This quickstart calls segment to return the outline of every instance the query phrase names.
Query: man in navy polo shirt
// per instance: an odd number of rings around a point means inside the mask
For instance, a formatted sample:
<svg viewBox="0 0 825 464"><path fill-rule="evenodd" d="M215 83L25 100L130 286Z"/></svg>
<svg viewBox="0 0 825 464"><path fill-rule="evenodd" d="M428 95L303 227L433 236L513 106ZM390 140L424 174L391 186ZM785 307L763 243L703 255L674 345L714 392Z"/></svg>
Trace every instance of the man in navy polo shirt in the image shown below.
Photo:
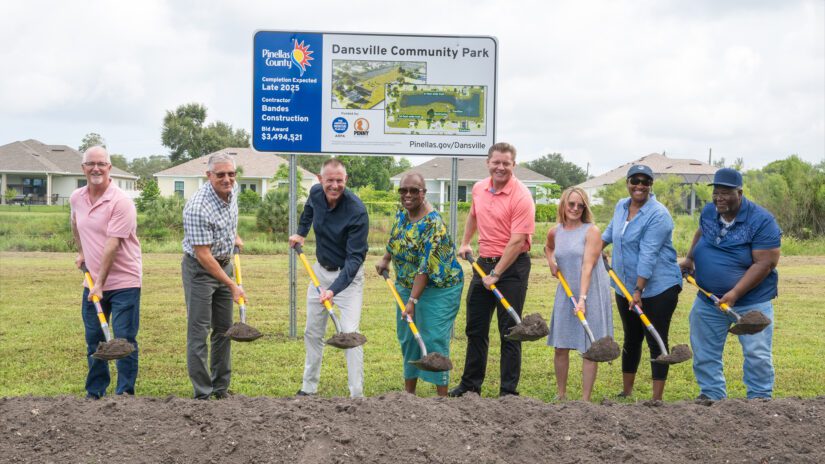
<svg viewBox="0 0 825 464"><path fill-rule="evenodd" d="M701 214L700 224L686 258L679 264L684 272L694 272L699 286L715 295L740 315L753 311L759 311L773 321L772 299L777 296L778 273L775 269L780 256L781 230L771 213L743 196L741 173L729 167L716 171L713 183L713 203L706 205ZM703 294L698 293L689 317L691 346L694 352L693 365L694 373L700 388L700 399L720 400L727 396L722 359L728 329L733 320ZM772 362L772 345L773 323L757 334L739 336L744 358L743 377L749 399L772 397L774 382L774 370Z"/></svg>

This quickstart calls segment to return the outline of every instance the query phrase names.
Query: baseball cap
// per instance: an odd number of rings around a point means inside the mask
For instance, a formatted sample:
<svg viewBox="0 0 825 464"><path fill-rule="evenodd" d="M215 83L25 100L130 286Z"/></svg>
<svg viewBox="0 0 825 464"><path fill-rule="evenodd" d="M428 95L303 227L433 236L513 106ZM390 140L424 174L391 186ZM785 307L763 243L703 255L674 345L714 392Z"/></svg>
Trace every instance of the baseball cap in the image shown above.
<svg viewBox="0 0 825 464"><path fill-rule="evenodd" d="M709 184L710 186L716 185L735 188L741 188L743 185L742 175L736 170L732 168L721 168L715 172L713 183Z"/></svg>
<svg viewBox="0 0 825 464"><path fill-rule="evenodd" d="M651 168L645 165L639 164L631 166L627 173L627 178L631 177L638 174L642 174L647 176L652 179L655 177Z"/></svg>

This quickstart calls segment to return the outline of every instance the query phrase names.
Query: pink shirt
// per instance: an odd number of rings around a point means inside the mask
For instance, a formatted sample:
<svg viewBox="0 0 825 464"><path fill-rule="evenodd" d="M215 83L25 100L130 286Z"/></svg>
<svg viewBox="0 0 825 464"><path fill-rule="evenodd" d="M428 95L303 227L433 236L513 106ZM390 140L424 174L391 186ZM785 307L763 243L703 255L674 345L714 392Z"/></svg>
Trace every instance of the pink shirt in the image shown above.
<svg viewBox="0 0 825 464"><path fill-rule="evenodd" d="M469 213L476 218L479 238L479 253L481 257L500 257L513 234L527 234L527 239L521 252L529 251L531 246L531 239L535 229L535 206L529 190L516 177L511 177L510 181L503 188L495 193L491 192L492 186L492 178L481 180L474 185L472 191L472 205Z"/></svg>
<svg viewBox="0 0 825 464"><path fill-rule="evenodd" d="M116 237L121 239L119 247L115 253L114 260L103 289L104 291L128 288L141 287L142 265L140 244L136 235L137 217L135 205L132 200L112 182L103 194L93 206L90 202L88 186L77 189L72 194L70 199L71 209L76 222L85 261L95 283L99 275L104 246L108 237Z"/></svg>

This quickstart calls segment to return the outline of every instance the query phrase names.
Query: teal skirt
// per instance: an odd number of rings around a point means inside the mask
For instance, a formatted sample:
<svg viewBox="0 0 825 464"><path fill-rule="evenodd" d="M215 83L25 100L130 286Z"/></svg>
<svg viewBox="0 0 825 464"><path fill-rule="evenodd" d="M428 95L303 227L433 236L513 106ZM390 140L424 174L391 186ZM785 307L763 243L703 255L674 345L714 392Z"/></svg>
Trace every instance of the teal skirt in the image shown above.
<svg viewBox="0 0 825 464"><path fill-rule="evenodd" d="M444 288L426 288L420 297L415 310L414 321L429 353L437 352L449 358L450 350L450 341L452 330L460 305L463 286L463 281L455 286ZM449 371L433 372L420 370L407 362L421 359L422 355L420 348L406 320L401 318L401 311L396 304L397 322L396 330L403 358L403 372L405 380L419 378L425 381L439 386L448 385L449 381ZM411 290L400 286L396 283L396 288L403 302L408 300Z"/></svg>

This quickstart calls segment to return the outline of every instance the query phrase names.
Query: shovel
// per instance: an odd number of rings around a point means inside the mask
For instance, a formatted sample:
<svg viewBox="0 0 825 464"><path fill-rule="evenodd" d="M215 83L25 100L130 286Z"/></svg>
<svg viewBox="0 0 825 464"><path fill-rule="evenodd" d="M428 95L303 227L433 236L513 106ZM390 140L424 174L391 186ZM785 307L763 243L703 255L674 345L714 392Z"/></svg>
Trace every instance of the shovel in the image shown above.
<svg viewBox="0 0 825 464"><path fill-rule="evenodd" d="M733 334L738 335L750 335L758 333L765 329L772 321L759 311L751 311L742 316L732 310L732 308L726 304L719 304L719 298L715 295L699 287L693 276L685 273L685 279L690 283L697 287L700 292L704 294L723 310L726 314L734 316L736 322L728 331Z"/></svg>
<svg viewBox="0 0 825 464"><path fill-rule="evenodd" d="M343 333L338 319L333 310L331 303L327 299L323 303L335 327L336 334L325 342L327 344L337 348L346 349L360 346L366 343L366 337L362 334L355 332L347 333ZM303 252L301 244L296 244L294 248L305 268L315 288L319 295L321 294L320 282L318 280Z"/></svg>
<svg viewBox="0 0 825 464"><path fill-rule="evenodd" d="M93 295L92 298L100 324L102 330L105 338L105 342L100 342L96 350L91 356L96 359L107 361L120 359L126 357L134 351L134 346L125 339L120 338L114 339L97 295ZM86 282L90 290L95 286L90 273L84 262L81 265L81 270L84 274Z"/></svg>
<svg viewBox="0 0 825 464"><path fill-rule="evenodd" d="M534 341L546 337L549 333L549 329L546 323L540 314L531 314L525 317L523 321L495 285L491 285L490 289L517 324L504 335L504 339L515 341ZM483 270L473 258L471 254L467 253L465 257L482 279L487 276Z"/></svg>
<svg viewBox="0 0 825 464"><path fill-rule="evenodd" d="M692 353L687 345L678 345L674 346L672 352L669 353L660 335L641 309L638 305L632 303L634 300L615 272L609 264L606 256L602 255L603 262L610 276L622 292L632 311L636 313L640 318L642 322L653 337L658 345L662 354L652 361L664 364L674 364L683 362L688 360L692 357Z"/></svg>
<svg viewBox="0 0 825 464"><path fill-rule="evenodd" d="M453 366L449 359L441 354L436 352L428 354L426 347L412 318L407 313L406 319L417 343L419 345L422 355L421 359L407 362L422 370L436 372L452 370ZM401 298L389 277L388 270L383 270L382 275L393 295L400 310L403 312L405 307Z"/></svg>
<svg viewBox="0 0 825 464"><path fill-rule="evenodd" d="M577 309L576 315L581 323L591 343L591 347L587 351L582 354L583 358L596 362L609 362L619 357L621 353L620 347L611 337L607 336L596 341L583 312ZM557 276L567 296L573 304L574 308L577 308L577 303L568 284L561 271L557 270Z"/></svg>
<svg viewBox="0 0 825 464"><path fill-rule="evenodd" d="M261 337L262 333L253 327L246 324L246 312L245 299L241 296L238 302L239 306L240 322L234 323L226 332L224 335L235 341L242 342L251 342ZM239 253L240 251L238 246L235 246L233 252L234 274L237 285L242 288L242 280L241 267Z"/></svg>

